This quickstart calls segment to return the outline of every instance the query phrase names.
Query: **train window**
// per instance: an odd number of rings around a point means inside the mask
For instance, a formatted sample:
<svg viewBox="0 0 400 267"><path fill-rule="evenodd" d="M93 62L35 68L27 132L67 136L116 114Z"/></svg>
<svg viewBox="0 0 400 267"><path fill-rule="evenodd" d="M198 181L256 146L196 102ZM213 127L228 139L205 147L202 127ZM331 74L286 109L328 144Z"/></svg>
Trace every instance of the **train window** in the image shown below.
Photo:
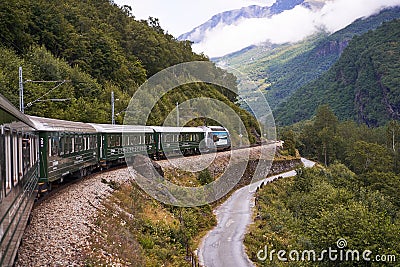
<svg viewBox="0 0 400 267"><path fill-rule="evenodd" d="M149 134L147 134L145 135L146 143L147 144L155 143L154 142L153 135Z"/></svg>
<svg viewBox="0 0 400 267"><path fill-rule="evenodd" d="M97 140L96 136L91 136L91 149L95 149L97 146Z"/></svg>
<svg viewBox="0 0 400 267"><path fill-rule="evenodd" d="M23 174L26 175L28 170L31 165L30 161L31 157L30 146L30 141L29 137L26 137L21 140L22 148L22 164Z"/></svg>
<svg viewBox="0 0 400 267"><path fill-rule="evenodd" d="M122 137L123 141L123 144L122 142L123 146L126 146L130 144L129 142L130 140L129 136L125 135L123 135L123 139Z"/></svg>
<svg viewBox="0 0 400 267"><path fill-rule="evenodd" d="M168 142L174 142L174 135L172 134L166 134L165 137L165 141Z"/></svg>
<svg viewBox="0 0 400 267"><path fill-rule="evenodd" d="M0 191L0 204L2 201L4 196L3 195L3 186L2 188L3 182L3 175L2 171L3 165L4 162L3 161L2 163L0 159L0 179L1 184ZM4 148L2 143L0 143L0 145L3 149ZM2 236L2 232L0 230L0 236ZM0 142L1 142L5 139L3 138Z"/></svg>
<svg viewBox="0 0 400 267"><path fill-rule="evenodd" d="M138 135L134 135L132 138L132 142L131 145L136 145L140 143L139 136Z"/></svg>
<svg viewBox="0 0 400 267"><path fill-rule="evenodd" d="M33 166L35 162L34 141L34 136L30 136L28 137L29 139L29 144L28 142L30 154L30 167L34 167Z"/></svg>
<svg viewBox="0 0 400 267"><path fill-rule="evenodd" d="M48 155L50 158L51 154L52 146L51 137L49 137L48 140Z"/></svg>
<svg viewBox="0 0 400 267"><path fill-rule="evenodd" d="M24 167L23 149L23 138L22 134L19 134L17 137L18 156L18 170L16 183L14 185L20 180L25 172L24 173L25 165Z"/></svg>
<svg viewBox="0 0 400 267"><path fill-rule="evenodd" d="M65 136L65 143L64 150L64 154L69 154L70 152L71 143L71 139L70 136Z"/></svg>
<svg viewBox="0 0 400 267"><path fill-rule="evenodd" d="M11 165L12 159L11 155L12 151L11 150L11 136L9 132L7 131L6 130L5 137L5 183L6 181L5 187L6 191L6 195L10 192L11 188L12 174Z"/></svg>
<svg viewBox="0 0 400 267"><path fill-rule="evenodd" d="M13 158L13 178L14 184L15 186L18 182L19 171L18 166L19 168L18 151L18 144L17 133L13 133L12 138L12 144Z"/></svg>
<svg viewBox="0 0 400 267"><path fill-rule="evenodd" d="M31 149L31 154L32 152L31 161L31 167L33 167L33 166L37 161L37 137L35 136L31 136L31 143L30 141Z"/></svg>
<svg viewBox="0 0 400 267"><path fill-rule="evenodd" d="M121 136L115 135L117 134L113 134L108 136L108 141L109 147L116 147L120 146L121 142Z"/></svg>
<svg viewBox="0 0 400 267"><path fill-rule="evenodd" d="M113 141L112 135L108 135L107 137L107 141L108 147L113 147L114 146Z"/></svg>
<svg viewBox="0 0 400 267"><path fill-rule="evenodd" d="M80 136L76 136L75 139L75 150L73 151L78 152L82 151L82 145L83 145L82 141L82 137Z"/></svg>
<svg viewBox="0 0 400 267"><path fill-rule="evenodd" d="M51 149L49 149L49 151L51 150L51 156L57 156L58 154L59 138L56 136L52 136L48 138L50 139L48 140L51 140Z"/></svg>
<svg viewBox="0 0 400 267"><path fill-rule="evenodd" d="M64 155L65 149L65 137L63 136L62 135L59 139L59 154L60 156Z"/></svg>
<svg viewBox="0 0 400 267"><path fill-rule="evenodd" d="M71 139L70 153L74 153L75 151L75 137L72 136Z"/></svg>

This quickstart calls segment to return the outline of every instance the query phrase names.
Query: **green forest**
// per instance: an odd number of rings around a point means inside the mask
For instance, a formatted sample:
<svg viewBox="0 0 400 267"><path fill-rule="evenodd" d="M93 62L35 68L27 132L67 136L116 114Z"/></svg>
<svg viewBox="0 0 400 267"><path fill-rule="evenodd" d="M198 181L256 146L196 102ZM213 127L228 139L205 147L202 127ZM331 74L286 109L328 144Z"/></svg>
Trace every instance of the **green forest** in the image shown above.
<svg viewBox="0 0 400 267"><path fill-rule="evenodd" d="M258 84L258 89L264 92L270 106L274 110L282 103L289 99L291 95L300 88L317 79L327 71L340 57L343 51L354 36L359 36L379 27L384 22L388 22L400 17L400 7L383 10L378 14L365 18L358 19L343 29L331 34L320 32L297 43L288 43L280 45L264 44L261 46L254 46L232 54L216 59L217 63L222 63L239 70L247 75ZM281 109L286 111L286 105L282 104ZM290 108L287 112L292 112Z"/></svg>
<svg viewBox="0 0 400 267"><path fill-rule="evenodd" d="M299 148L301 154L321 163L311 169L299 169L295 177L279 180L264 186L256 193L255 223L251 226L245 238L245 243L249 257L260 266L375 266L363 260L361 253L366 250L372 251L371 259L378 255L394 255L398 261L400 254L400 201L398 193L400 189L400 123L392 120L384 126L370 129L364 124L359 125L352 121L340 122L329 106L325 105L318 108L316 116L311 120L281 129L281 136L292 146ZM268 257L263 262L257 258L257 252L263 250L266 245L271 250L300 251L313 250L317 253L315 261L310 259L281 262L275 254L272 260ZM344 260L330 261L327 256L319 261L320 252L329 248L338 249L336 242L342 238L348 243L344 250L360 250L360 261Z"/></svg>
<svg viewBox="0 0 400 267"><path fill-rule="evenodd" d="M19 66L23 69L25 114L84 122L111 123L111 91L115 96L115 106L116 122L122 124L128 103L135 91L151 76L164 69L183 62L200 61L209 61L208 57L193 53L190 41L179 41L160 27L158 19L151 17L147 20L136 20L132 14L132 9L129 5L120 7L108 0L63 0L55 2L44 0L33 1L17 0L0 2L0 92L17 107L19 106ZM211 97L223 102L239 113L248 128L257 129L256 122L250 114L242 110L235 104L237 94L223 88L203 83L180 86L160 100L154 108L147 124L152 125L160 125L168 114L174 108L177 102L181 103L190 98L199 97ZM216 67L215 72L229 80L236 87L236 77ZM199 120L191 124L201 124L204 120Z"/></svg>
<svg viewBox="0 0 400 267"><path fill-rule="evenodd" d="M353 38L337 62L324 74L318 79L300 88L285 102L280 105L275 111L275 118L280 125L289 125L312 117L320 104L328 104L342 121L348 119L373 127L385 125L391 119L399 120L400 108L399 89L400 81L398 73L400 66L400 48L399 44L400 34L400 20L396 19L390 22L386 22L377 29Z"/></svg>

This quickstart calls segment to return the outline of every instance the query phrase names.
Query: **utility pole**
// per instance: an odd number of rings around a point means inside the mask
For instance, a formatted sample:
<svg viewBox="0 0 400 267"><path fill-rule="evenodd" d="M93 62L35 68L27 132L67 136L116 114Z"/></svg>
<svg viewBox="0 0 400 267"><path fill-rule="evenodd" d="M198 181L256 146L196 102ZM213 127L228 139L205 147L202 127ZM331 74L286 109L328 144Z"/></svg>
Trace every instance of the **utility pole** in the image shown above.
<svg viewBox="0 0 400 267"><path fill-rule="evenodd" d="M70 98L58 99L46 99L42 100L42 98L49 94L63 84L69 82L73 82L70 80L57 80L53 81L39 80L30 80L23 81L22 68L20 65L19 70L19 98L20 110L23 114L25 110L25 108L31 107L34 103L39 102L52 101L57 102L66 101L70 100ZM24 101L24 83L28 83L26 82L35 83L56 83L57 85L41 96L35 100L30 102L25 106Z"/></svg>
<svg viewBox="0 0 400 267"><path fill-rule="evenodd" d="M24 106L23 89L23 79L22 72L22 68L20 65L19 70L19 98L20 110L23 114L24 112Z"/></svg>
<svg viewBox="0 0 400 267"><path fill-rule="evenodd" d="M114 93L112 90L111 95L111 107L112 111L111 109L112 115L112 125L116 124L115 123L115 120L114 107L115 109L114 105L115 101L114 97Z"/></svg>
<svg viewBox="0 0 400 267"><path fill-rule="evenodd" d="M177 118L177 127L179 127L179 104L180 103L176 102L176 106Z"/></svg>

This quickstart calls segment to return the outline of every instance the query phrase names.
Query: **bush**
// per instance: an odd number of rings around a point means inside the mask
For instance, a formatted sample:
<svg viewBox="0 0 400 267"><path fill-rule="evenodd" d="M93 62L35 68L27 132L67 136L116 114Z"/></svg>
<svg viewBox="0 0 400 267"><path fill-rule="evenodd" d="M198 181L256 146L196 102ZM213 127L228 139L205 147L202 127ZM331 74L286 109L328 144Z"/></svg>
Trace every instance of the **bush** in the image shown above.
<svg viewBox="0 0 400 267"><path fill-rule="evenodd" d="M210 183L214 181L214 179L213 177L208 169L204 169L206 170L201 171L198 176L198 178L197 178L201 185L205 185Z"/></svg>

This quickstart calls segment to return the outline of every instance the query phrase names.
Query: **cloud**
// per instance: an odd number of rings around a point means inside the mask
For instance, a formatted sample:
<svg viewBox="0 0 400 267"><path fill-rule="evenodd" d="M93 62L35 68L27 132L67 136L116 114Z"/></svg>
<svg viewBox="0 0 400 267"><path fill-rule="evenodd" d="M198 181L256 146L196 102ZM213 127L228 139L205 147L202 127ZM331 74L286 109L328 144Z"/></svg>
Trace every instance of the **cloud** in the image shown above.
<svg viewBox="0 0 400 267"><path fill-rule="evenodd" d="M358 18L369 16L379 12L382 8L393 6L400 5L400 0L336 0L332 1L327 1L325 5L322 9L313 11L302 6L297 6L293 9L284 12L269 18L243 19L234 25L230 25L220 24L216 27L206 32L202 42L192 45L195 52L202 52L211 57L222 56L239 50L251 45L256 45L268 41L275 44L280 44L290 42L298 42L324 28L327 32L334 32L343 28L350 24Z"/></svg>

